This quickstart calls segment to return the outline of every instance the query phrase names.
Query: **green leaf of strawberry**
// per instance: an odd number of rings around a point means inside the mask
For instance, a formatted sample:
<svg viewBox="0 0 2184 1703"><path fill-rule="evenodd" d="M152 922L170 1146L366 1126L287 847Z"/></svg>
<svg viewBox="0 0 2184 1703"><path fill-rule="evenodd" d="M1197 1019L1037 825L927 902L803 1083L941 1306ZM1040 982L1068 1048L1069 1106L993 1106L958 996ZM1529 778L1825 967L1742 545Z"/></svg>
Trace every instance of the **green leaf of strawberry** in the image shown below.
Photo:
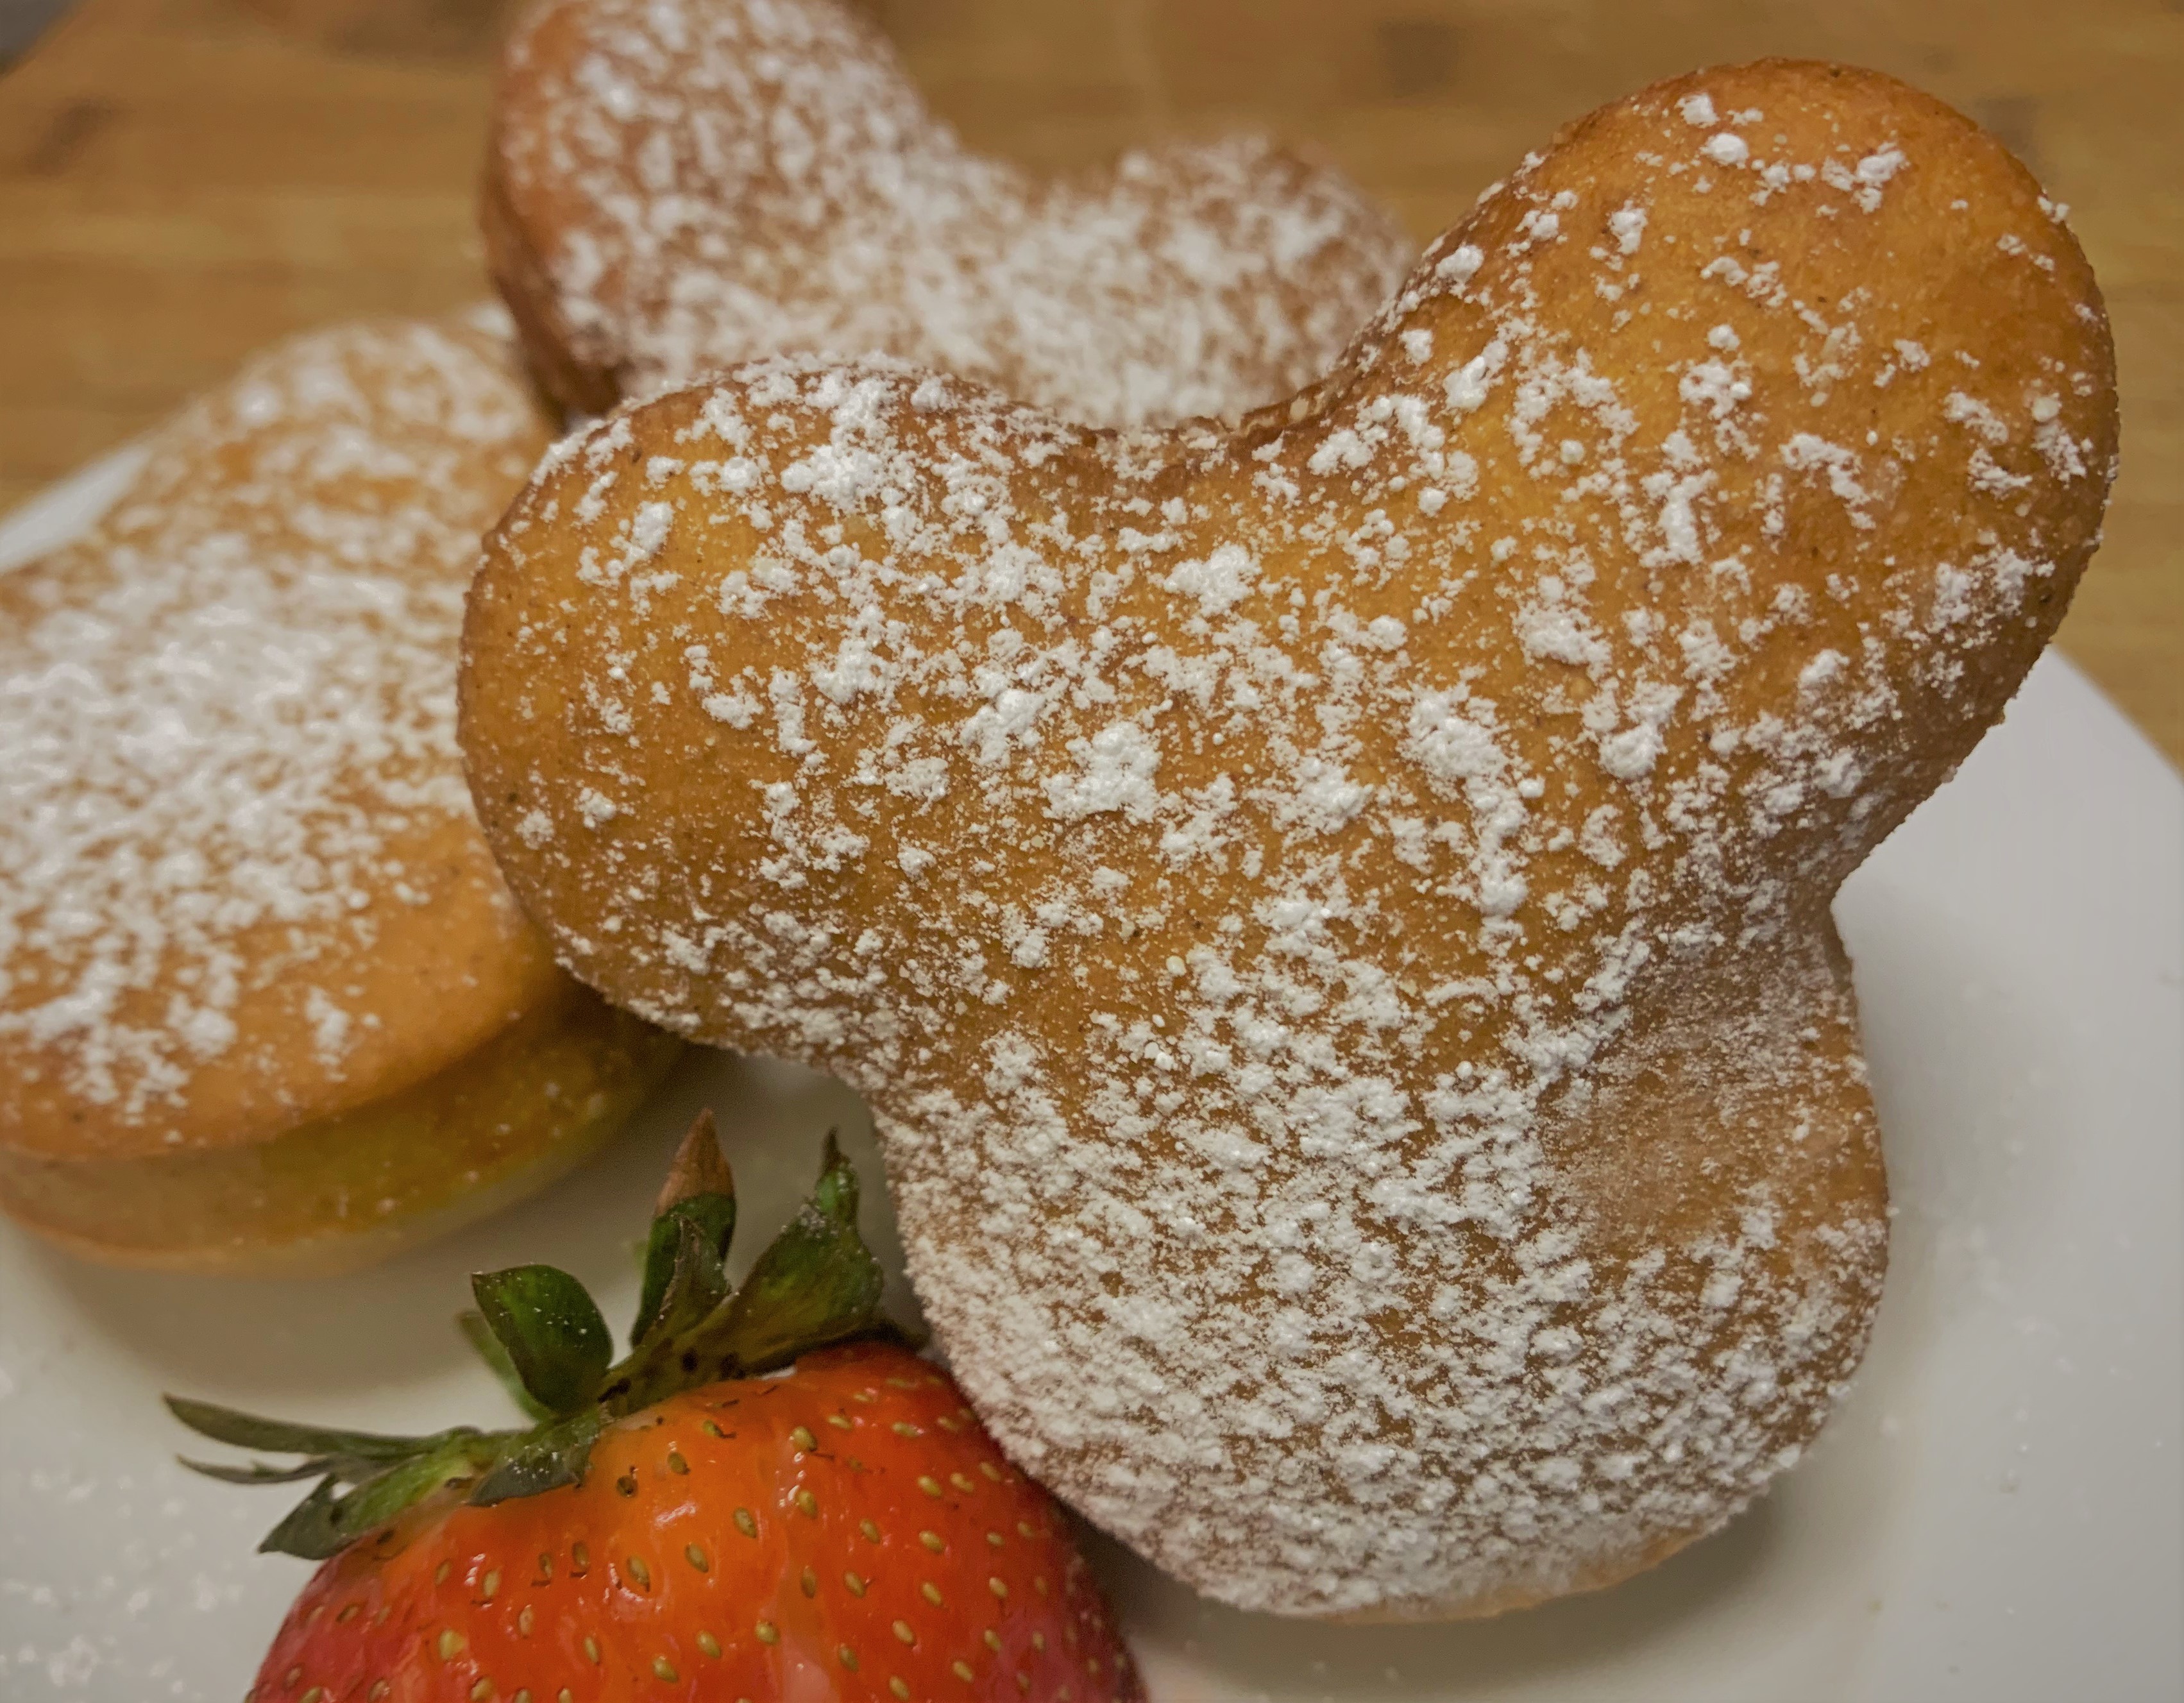
<svg viewBox="0 0 2184 1703"><path fill-rule="evenodd" d="M508 1357L523 1388L539 1405L557 1415L572 1412L594 1399L612 1361L611 1335L596 1305L577 1278L551 1266L531 1265L473 1276L472 1289L486 1325Z"/></svg>
<svg viewBox="0 0 2184 1703"><path fill-rule="evenodd" d="M647 1246L640 1300L630 1340L638 1350L660 1338L679 1333L706 1316L729 1293L724 1266L737 1219L733 1177L720 1154L711 1112L701 1111L680 1147L657 1205Z"/></svg>
<svg viewBox="0 0 2184 1703"><path fill-rule="evenodd" d="M620 1365L610 1366L611 1336L596 1305L577 1279L551 1266L529 1265L473 1276L477 1311L461 1315L458 1324L535 1423L530 1429L482 1433L467 1427L415 1438L339 1430L255 1417L189 1399L168 1398L176 1416L205 1436L248 1450L307 1457L294 1466L187 1465L226 1481L254 1485L319 1478L314 1491L268 1534L265 1547L318 1560L390 1523L421 1500L445 1491L484 1506L582 1482L596 1438L620 1418L715 1378L745 1376L788 1363L813 1350L869 1334L901 1335L878 1316L883 1273L856 1232L859 1183L831 1133L825 1142L819 1181L809 1201L762 1254L742 1289L731 1293L722 1266L735 1223L734 1185L708 1111L696 1119L679 1149L652 1225L635 1347Z"/></svg>
<svg viewBox="0 0 2184 1703"><path fill-rule="evenodd" d="M494 1375L520 1411L535 1422L553 1418L552 1411L535 1399L525 1387L509 1353L493 1333L482 1313L467 1309L457 1316L456 1322L459 1331Z"/></svg>
<svg viewBox="0 0 2184 1703"><path fill-rule="evenodd" d="M342 1478L330 1474L260 1542L260 1552L285 1553L315 1561L329 1558L392 1522L399 1514L433 1493L468 1483L493 1456L493 1441L476 1433L450 1433L437 1446L426 1449L362 1480L346 1494L337 1494Z"/></svg>
<svg viewBox="0 0 2184 1703"><path fill-rule="evenodd" d="M646 1288L631 1336L632 1348L640 1351L685 1333L710 1316L730 1293L716 1230L701 1217L702 1204L695 1212L679 1205L655 1220L648 1244ZM705 1202L720 1197L702 1197Z"/></svg>
<svg viewBox="0 0 2184 1703"><path fill-rule="evenodd" d="M427 1437L403 1436L329 1428L254 1416L206 1402L170 1395L164 1398L167 1407L181 1422L210 1439L240 1448L269 1453L310 1455L340 1460L392 1461L403 1459L425 1446L437 1444L445 1433Z"/></svg>
<svg viewBox="0 0 2184 1703"><path fill-rule="evenodd" d="M858 1236L855 1223L859 1199L859 1183L831 1133L827 1138L819 1182L806 1205L766 1249L708 1338L722 1357L752 1372L784 1363L813 1347L845 1339L870 1328L884 1283L884 1272Z"/></svg>
<svg viewBox="0 0 2184 1703"><path fill-rule="evenodd" d="M232 1484L248 1486L293 1483L308 1478L328 1477L330 1462L324 1458L308 1459L292 1467L276 1467L254 1461L242 1467L184 1459L180 1463L206 1477Z"/></svg>
<svg viewBox="0 0 2184 1703"><path fill-rule="evenodd" d="M170 1396L166 1404L177 1418L203 1435L245 1449L307 1457L296 1466L281 1468L258 1462L240 1467L184 1460L182 1464L222 1482L254 1485L320 1479L309 1495L269 1533L260 1550L324 1560L437 1489L466 1481L499 1457L503 1439L465 1427L423 1436L400 1436L337 1429L263 1419L210 1404Z"/></svg>
<svg viewBox="0 0 2184 1703"><path fill-rule="evenodd" d="M269 1421L176 1398L169 1405L185 1424L237 1448L305 1457L298 1466L199 1466L228 1483L318 1482L261 1546L323 1561L262 1664L256 1696L333 1699L631 1696L783 1702L790 1695L868 1703L944 1696L972 1703L1142 1703L1137 1675L1058 1508L1000 1455L944 1372L916 1358L878 1314L882 1272L857 1233L858 1181L829 1137L814 1194L733 1294L718 1275L733 1226L733 1194L707 1121L686 1142L655 1220L632 1353L605 1368L604 1323L571 1278L543 1266L481 1276L473 1340L533 1405L570 1404L528 1429L399 1437Z"/></svg>
<svg viewBox="0 0 2184 1703"><path fill-rule="evenodd" d="M595 1405L585 1408L533 1432L502 1452L470 1489L467 1500L473 1505L487 1506L582 1482L592 1448L606 1421L603 1411Z"/></svg>

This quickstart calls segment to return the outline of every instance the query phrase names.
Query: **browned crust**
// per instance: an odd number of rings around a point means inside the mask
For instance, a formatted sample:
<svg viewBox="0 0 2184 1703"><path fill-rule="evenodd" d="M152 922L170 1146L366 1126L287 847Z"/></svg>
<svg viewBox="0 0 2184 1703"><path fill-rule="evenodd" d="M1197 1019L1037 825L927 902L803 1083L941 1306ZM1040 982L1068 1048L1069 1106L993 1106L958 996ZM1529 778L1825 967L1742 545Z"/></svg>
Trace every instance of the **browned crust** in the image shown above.
<svg viewBox="0 0 2184 1703"><path fill-rule="evenodd" d="M583 218L581 199L544 172L526 181L511 167L513 136L539 127L572 63L587 48L587 0L538 0L510 33L496 70L477 209L490 275L517 324L526 364L542 388L567 416L599 415L632 394L630 352L619 345L614 326L580 333L563 310L549 261L561 236ZM1401 257L1412 252L1390 216L1360 197L1351 214L1357 254L1377 264L1392 249ZM1313 180L1343 181L1334 160L1315 148L1280 146L1267 159L1284 188L1301 190ZM894 45L874 21L855 7L843 6L846 22L872 57L892 60ZM1323 277L1292 280L1287 311L1301 317L1327 284ZM1117 176L1112 163L1058 175L1090 194ZM646 312L647 303L624 305L623 319ZM609 275L621 270L610 255Z"/></svg>
<svg viewBox="0 0 2184 1703"><path fill-rule="evenodd" d="M532 225L516 205L499 140L503 120L498 106L480 181L478 213L488 274L515 323L525 365L538 385L566 417L603 414L619 399L621 387L611 367L584 359L560 308L558 298L541 255L530 237Z"/></svg>
<svg viewBox="0 0 2184 1703"><path fill-rule="evenodd" d="M554 1180L606 1142L681 1055L680 1043L620 1013L565 978L559 990L504 1032L420 1082L247 1147L107 1160L50 1160L0 1150L0 1208L47 1239L101 1263L153 1270L245 1275L323 1275L359 1268L477 1219Z"/></svg>
<svg viewBox="0 0 2184 1703"><path fill-rule="evenodd" d="M1781 1252L1756 1268L1839 1304L1802 1394L1763 1440L1790 1451L1815 1433L1864 1350L1885 1265L1886 1183L1843 956L1827 916L1838 883L1991 727L2051 636L2096 545L2117 443L2114 351L2091 267L2025 170L1960 114L1891 78L1847 67L1772 59L1662 82L1569 126L1553 152L1433 247L1404 292L1331 376L1221 444L1166 440L1124 476L1100 438L1011 455L1033 428L974 396L961 418L901 408L885 428L916 470L992 453L1018 514L1064 511L1072 538L1097 532L1076 513L1112 483L1217 519L1132 564L1141 588L1229 536L1262 548L1261 568L1339 582L1340 560L1248 529L1263 466L1301 488L1304 513L1383 503L1424 559L1436 535L1379 476L1309 467L1309 454L1401 382L1427 399L1532 291L1574 347L1612 361L1651 447L1683 421L1676 377L1730 321L1754 372L1768 464L1713 463L1727 543L1748 551L1749 584L1708 579L1702 561L1594 560L1589 615L1612 648L1639 615L1738 623L1786 594L1808 612L1742 640L1725 726L1802 713L1805 672L1824 653L1890 689L1880 712L1816 696L1813 726L1864 764L1858 782L1724 848L1719 882L1661 865L1650 938L1686 927L1713 944L1659 958L1637 982L1630 1027L1540 1118L1562 1185L1585 1204L1586 1255L1616 1269L1727 1222L1752 1183L1778 1187ZM825 710L816 753L727 732L682 691L681 654L628 653L654 629L709 643L712 667L764 680L833 652L836 607L794 576L759 621L667 589L645 624L588 609L575 567L667 483L626 479L589 523L569 518L590 481L680 449L710 393L694 390L641 403L595 463L579 448L519 498L493 538L470 605L462 709L482 818L521 901L609 997L675 1018L706 1042L794 1054L856 1078L905 1138L891 1147L928 1311L989 1424L1073 1500L1095 1502L1112 1457L1042 1434L980 1331L995 1320L948 1291L945 1272L993 1260L973 1165L950 1170L943 1141L983 1139L967 1116L938 1134L915 1096L985 1108L979 1073L991 1043L1032 1035L1076 1142L1105 1138L1081 1113L1096 1087L1084 1010L1161 1010L1134 972L1194 949L1191 928L1164 921L1128 949L1071 943L1076 988L1045 962L994 972L1002 999L886 1011L920 1035L919 1082L871 1081L855 1021L866 982L844 953L766 1011L749 989L770 944L753 929L698 966L646 946L704 902L716 918L783 904L833 941L868 925L904 960L965 924L954 868L899 879L887 851L900 840L986 855L981 893L1027 906L1095 856L1141 892L1163 877L1145 836L1112 819L1084 824L1067 849L1028 806L1004 843L966 759L917 806L858 792L876 854L853 869L816 872L791 902L746 875L776 851L755 798L787 784L808 810L886 737L883 713L956 730L969 712L941 691ZM1590 758L1553 669L1519 650L1490 579L1413 660L1426 678L1463 677L1491 703L1567 826L1633 797ZM1864 227L1854 191L1767 208L1666 175L1661 149L1695 158L1708 129L1674 109L1702 90L1724 111L1758 107L1798 161L1900 143L1908 164ZM1652 1565L1735 1513L1733 1498L1707 1521L1664 1519L1566 1567L1448 1597L1390 1597L1354 1618L1444 1618L1489 1613L1609 1583ZM1809 381L1823 335L1752 293L1706 284L1702 263L1725 254L1745 273L1789 260L1813 316L1845 322L1873 289L1881 306L1833 389ZM1485 430L1511 416L1506 387L1466 431L1498 526L1578 507ZM1769 530L1761 481L1807 431L1831 446L1914 446L1856 505L1808 459ZM660 561L711 588L762 543L738 512L698 504ZM1648 782L1658 791L1718 766L1725 797L1763 778L1763 747L1709 748L1687 722ZM1642 297L1596 295L1616 206L1652 205ZM639 718L627 741L598 738L580 690L613 655ZM765 454L789 459L827 440L827 411L769 398ZM1164 787L1254 762L1248 730L1216 760L1175 737L1161 751ZM1422 888L1359 835L1345 871L1391 909ZM1944 611L1942 579L2001 548L2042 563L2011 591L1998 568L1966 581L1962 619ZM1248 914L1255 893L1228 867L1173 906L1201 920ZM1741 944L1728 899L1780 880L1773 945ZM1477 970L1424 910L1402 918L1407 949L1433 942L1421 979ZM973 648L1011 617L967 610L939 634L903 599L912 641ZM641 804L598 832L574 801L612 771ZM1180 649L1182 617L1146 590L1112 607ZM2031 431L2036 386L2085 465L2066 475ZM1530 867L1538 886L1563 892L1586 871L1579 852L1546 847ZM1390 728L1366 727L1355 772L1371 781L1394 774ZM838 518L782 484L766 526ZM1763 1080L1744 1045L1796 1040L1796 1067ZM903 551L900 580L950 583L953 560ZM1468 295L1436 281L1460 244L1478 245ZM1343 583L1357 620L1418 612ZM1573 225L1563 245L1530 242L1524 225L1553 209ZM1121 1533L1155 1560L1184 1518ZM1694 1294L1681 1324L1701 1352L1718 1343ZM512 832L534 810L558 829L550 852ZM1891 348L1915 342L1925 364L1880 376ZM813 1010L843 1018L839 1043L799 1023ZM1982 407L2013 422L2001 437L1976 437ZM1089 726L1058 713L1045 750ZM1491 1029L1468 1056L1498 1056Z"/></svg>

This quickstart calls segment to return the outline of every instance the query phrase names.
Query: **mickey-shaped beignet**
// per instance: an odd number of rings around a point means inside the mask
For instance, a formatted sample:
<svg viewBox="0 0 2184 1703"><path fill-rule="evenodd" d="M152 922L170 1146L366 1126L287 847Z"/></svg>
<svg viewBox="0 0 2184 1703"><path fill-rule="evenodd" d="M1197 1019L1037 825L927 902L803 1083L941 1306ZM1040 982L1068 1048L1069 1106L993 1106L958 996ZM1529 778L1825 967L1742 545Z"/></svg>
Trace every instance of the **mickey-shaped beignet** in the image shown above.
<svg viewBox="0 0 2184 1703"><path fill-rule="evenodd" d="M1254 137L1127 153L1104 171L1048 181L968 150L929 110L878 30L838 0L544 0L511 38L498 86L482 206L489 259L539 376L567 407L587 412L749 359L785 352L896 355L983 381L1093 425L1137 424L1238 411L1273 400L1321 373L1401 280L1417 249L1346 177Z"/></svg>
<svg viewBox="0 0 2184 1703"><path fill-rule="evenodd" d="M544 428L505 337L470 323L350 326L285 342L156 431L142 471L85 540L0 578L0 1207L75 1249L122 1262L215 1270L348 1266L485 1210L569 1166L606 1136L679 1049L567 978L501 886L469 804L454 738L456 648L477 541L545 445Z"/></svg>
<svg viewBox="0 0 2184 1703"><path fill-rule="evenodd" d="M462 734L488 840L566 962L615 1001L704 1041L808 1060L854 1083L878 1118L917 1288L956 1372L1006 1448L1093 1519L1190 1584L1237 1605L1298 1615L1477 1615L1615 1580L1722 1523L1810 1440L1863 1350L1886 1260L1884 1172L1831 894L1996 718L2054 626L2096 540L2116 445L2111 348L2092 277L2055 209L2001 147L1942 104L1874 73L1772 61L1665 83L1578 123L1440 240L1330 378L1234 433L1088 434L966 384L886 365L773 362L633 409L563 448L498 529L468 614Z"/></svg>

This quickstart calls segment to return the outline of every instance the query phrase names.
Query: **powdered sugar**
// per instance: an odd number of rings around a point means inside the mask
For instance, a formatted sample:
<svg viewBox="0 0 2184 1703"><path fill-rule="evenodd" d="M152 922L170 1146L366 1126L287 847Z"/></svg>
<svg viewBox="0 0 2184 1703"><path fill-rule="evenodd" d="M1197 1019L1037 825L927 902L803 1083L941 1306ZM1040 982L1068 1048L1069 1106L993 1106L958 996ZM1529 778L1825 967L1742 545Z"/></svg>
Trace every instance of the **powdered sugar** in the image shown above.
<svg viewBox="0 0 2184 1703"><path fill-rule="evenodd" d="M882 37L835 0L565 0L537 8L510 47L499 154L578 355L638 392L773 351L886 352L985 380L1081 420L1124 424L1237 411L1273 399L1319 373L1398 281L1416 250L1346 181L1251 138L1133 153L1105 174L1044 185L1012 166L971 153L928 110Z"/></svg>
<svg viewBox="0 0 2184 1703"><path fill-rule="evenodd" d="M520 890L544 904L570 966L638 1010L705 1040L822 1063L869 1096L883 1133L915 1278L958 1375L1005 1445L1092 1517L1197 1587L1249 1606L1308 1613L1485 1609L1605 1578L1727 1517L1797 1455L1858 1356L1880 1277L1883 1199L1846 971L1825 916L1826 894L1993 715L2089 546L2099 506L2055 477L2034 433L2050 428L2106 465L2106 353L2059 289L2034 326L2053 383L2019 402L1945 359L1984 348L1984 241L1863 205L1854 163L1924 122L1925 147L1970 147L1916 103L1839 119L1789 70L1748 72L1794 165L1761 212L1695 186L1714 102L1686 84L1623 112L1612 152L1532 162L1432 251L1334 377L1248 431L1106 436L889 363L766 362L600 431L515 509L474 628L480 804ZM648 611L567 567L614 520L637 451L682 466L644 487L704 540L661 560L766 593L677 585ZM581 711L543 730L512 709L515 682L549 670L594 687L609 667L669 689L621 732ZM1952 388L1994 408L2008 441L1990 446L1944 416ZM568 852L584 786L614 790L626 813ZM2000 502L1970 482L1974 448L2041 490ZM871 661L853 697L816 690L854 637ZM731 733L703 705L728 690L777 707ZM557 825L543 849L495 826L503 808ZM607 515L567 537L566 505L604 481ZM1865 436L1881 361L1897 364L1885 431ZM1641 206L1645 242L1626 247L1612 221ZM1897 359L1914 327L1933 370Z"/></svg>
<svg viewBox="0 0 2184 1703"><path fill-rule="evenodd" d="M478 529L491 515L476 485L520 478L537 431L519 387L456 336L417 326L325 333L276 349L164 430L142 473L90 539L0 582L0 1041L20 1082L53 1068L67 1090L124 1123L155 1127L203 1066L236 1047L237 1005L274 983L289 984L320 1064L336 1072L365 1023L344 982L312 986L314 959L370 935L375 904L422 895L388 848L426 823L468 815L454 737L454 649Z"/></svg>

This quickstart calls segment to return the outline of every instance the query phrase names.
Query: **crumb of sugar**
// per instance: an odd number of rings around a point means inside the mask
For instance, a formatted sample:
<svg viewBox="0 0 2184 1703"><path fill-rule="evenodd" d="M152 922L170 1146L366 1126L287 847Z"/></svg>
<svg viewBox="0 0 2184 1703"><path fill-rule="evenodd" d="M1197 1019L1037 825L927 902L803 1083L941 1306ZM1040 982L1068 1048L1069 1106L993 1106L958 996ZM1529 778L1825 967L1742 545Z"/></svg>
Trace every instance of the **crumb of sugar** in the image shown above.
<svg viewBox="0 0 2184 1703"><path fill-rule="evenodd" d="M988 381L1089 423L1133 424L1234 412L1271 400L1318 376L1401 280L1416 249L1349 184L1323 169L1295 167L1262 139L1243 138L1126 154L1110 175L1047 181L970 151L931 113L882 39L835 0L582 0L582 44L567 65L549 68L532 38L564 27L554 7L539 8L510 45L511 75L554 78L503 133L508 169L519 184L555 186L554 206L576 209L565 230L546 235L544 260L577 342L592 360L622 366L638 392L778 350L889 353Z"/></svg>

